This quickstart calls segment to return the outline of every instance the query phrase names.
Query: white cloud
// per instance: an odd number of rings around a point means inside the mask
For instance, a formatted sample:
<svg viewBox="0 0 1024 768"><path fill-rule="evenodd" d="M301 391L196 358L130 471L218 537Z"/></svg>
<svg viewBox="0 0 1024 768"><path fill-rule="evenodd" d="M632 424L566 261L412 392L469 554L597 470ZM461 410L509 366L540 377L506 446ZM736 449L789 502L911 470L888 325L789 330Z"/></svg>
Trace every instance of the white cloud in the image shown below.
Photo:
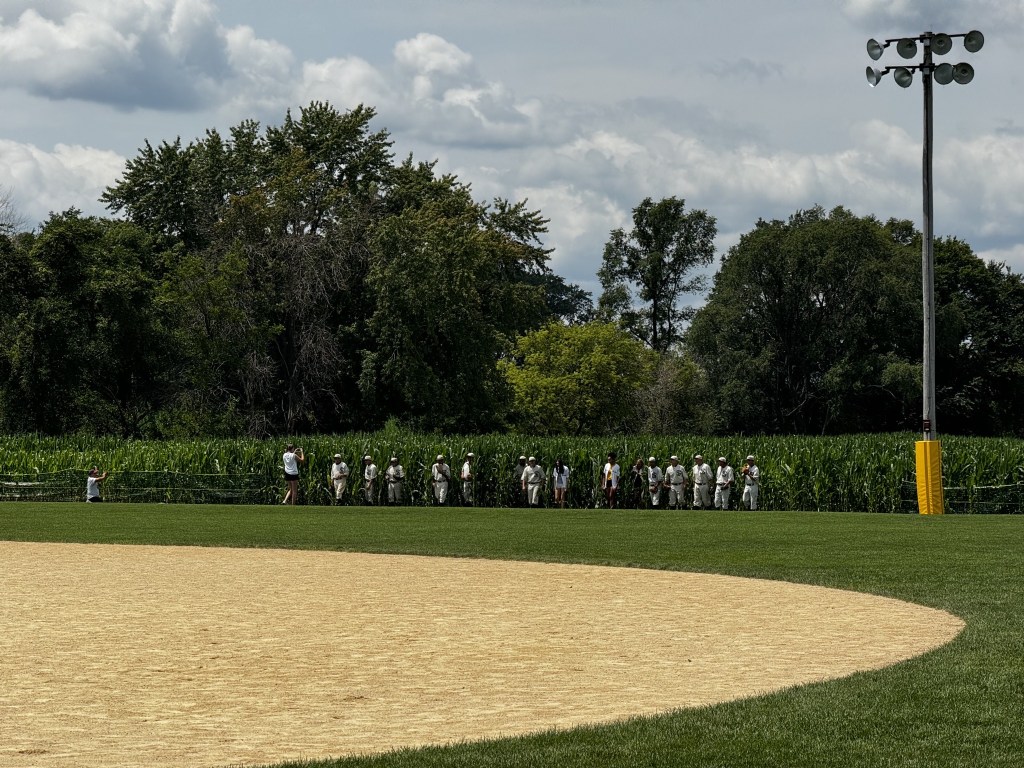
<svg viewBox="0 0 1024 768"><path fill-rule="evenodd" d="M105 212L98 199L103 190L117 178L124 168L125 158L114 152L75 145L58 144L49 152L33 145L0 140L0 176L4 186L10 189L16 209L33 224L43 220L51 212L58 212L74 207L89 215L101 215Z"/></svg>

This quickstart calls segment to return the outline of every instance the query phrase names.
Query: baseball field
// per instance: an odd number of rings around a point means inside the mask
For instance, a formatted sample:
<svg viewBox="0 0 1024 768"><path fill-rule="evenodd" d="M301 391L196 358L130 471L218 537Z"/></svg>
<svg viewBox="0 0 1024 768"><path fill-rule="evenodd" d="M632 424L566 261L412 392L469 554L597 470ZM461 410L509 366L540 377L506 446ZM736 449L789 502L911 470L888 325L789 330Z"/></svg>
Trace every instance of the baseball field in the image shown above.
<svg viewBox="0 0 1024 768"><path fill-rule="evenodd" d="M0 766L112 765L601 766L1017 766L1024 754L1024 638L1024 518L1015 516L923 517L879 514L320 508L9 503L0 511Z"/></svg>

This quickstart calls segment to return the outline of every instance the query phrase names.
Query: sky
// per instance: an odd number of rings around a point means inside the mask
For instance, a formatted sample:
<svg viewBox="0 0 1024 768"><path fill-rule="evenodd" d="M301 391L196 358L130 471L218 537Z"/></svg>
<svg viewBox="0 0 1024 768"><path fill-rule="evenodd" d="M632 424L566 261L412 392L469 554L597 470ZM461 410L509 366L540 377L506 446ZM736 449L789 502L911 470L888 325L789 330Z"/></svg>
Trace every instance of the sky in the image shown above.
<svg viewBox="0 0 1024 768"><path fill-rule="evenodd" d="M90 215L110 215L97 200L145 142L189 141L253 118L270 125L317 99L346 110L362 102L378 111L371 128L390 132L396 157L438 161L437 169L470 184L477 200L524 199L551 221L546 239L555 272L598 295L596 275L610 230L630 226L632 209L645 198L679 197L717 219L719 258L761 219L782 219L813 206L844 206L857 214L910 219L921 228L923 101L920 77L906 90L887 77L874 89L865 78L867 40L982 30L986 45L975 54L964 51L960 37L941 61L970 63L977 71L973 83L934 86L934 234L964 239L978 255L1024 273L1024 97L1024 0L574 0L290 0L0 0L0 187L31 227L72 206ZM905 64L892 45L879 64Z"/></svg>

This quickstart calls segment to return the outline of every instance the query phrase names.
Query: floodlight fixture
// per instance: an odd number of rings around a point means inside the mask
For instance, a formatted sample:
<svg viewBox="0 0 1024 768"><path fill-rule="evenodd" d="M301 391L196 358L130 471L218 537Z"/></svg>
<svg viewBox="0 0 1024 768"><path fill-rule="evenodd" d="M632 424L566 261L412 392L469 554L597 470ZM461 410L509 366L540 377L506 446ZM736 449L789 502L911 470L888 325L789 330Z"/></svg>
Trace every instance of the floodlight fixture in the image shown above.
<svg viewBox="0 0 1024 768"><path fill-rule="evenodd" d="M902 38L897 44L897 51L903 58L908 59L914 58L917 53L917 41L912 38Z"/></svg>
<svg viewBox="0 0 1024 768"><path fill-rule="evenodd" d="M953 81L954 74L953 65L948 63L937 65L933 73L935 81L941 85L946 85Z"/></svg>
<svg viewBox="0 0 1024 768"><path fill-rule="evenodd" d="M961 84L968 84L973 80L974 74L974 68L968 63L961 62L953 67L953 78L956 83Z"/></svg>
<svg viewBox="0 0 1024 768"><path fill-rule="evenodd" d="M867 50L869 57L873 60L878 60L882 55L888 43L883 44L874 39L870 39L867 43Z"/></svg>
<svg viewBox="0 0 1024 768"><path fill-rule="evenodd" d="M972 30L964 35L964 47L969 52L974 53L980 50L984 44L984 36L980 31Z"/></svg>
<svg viewBox="0 0 1024 768"><path fill-rule="evenodd" d="M912 68L902 67L897 67L893 70L894 74L894 80L901 88L907 88L913 83L913 77Z"/></svg>
<svg viewBox="0 0 1024 768"><path fill-rule="evenodd" d="M939 55L943 55L949 52L952 48L952 39L948 34L942 33L938 33L931 38L931 47L934 54Z"/></svg>
<svg viewBox="0 0 1024 768"><path fill-rule="evenodd" d="M868 82L871 87L877 86L881 79L886 73L888 70L882 70L868 66L866 69L866 77Z"/></svg>

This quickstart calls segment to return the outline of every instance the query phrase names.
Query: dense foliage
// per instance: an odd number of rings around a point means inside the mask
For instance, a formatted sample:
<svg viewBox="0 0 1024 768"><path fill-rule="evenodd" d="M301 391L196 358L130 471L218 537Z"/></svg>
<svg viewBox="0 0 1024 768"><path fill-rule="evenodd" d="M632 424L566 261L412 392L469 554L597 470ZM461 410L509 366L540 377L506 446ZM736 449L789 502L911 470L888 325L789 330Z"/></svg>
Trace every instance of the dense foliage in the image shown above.
<svg viewBox="0 0 1024 768"><path fill-rule="evenodd" d="M910 223L855 216L841 207L829 212L816 208L793 215L788 221L760 221L723 259L707 303L697 313L685 337L685 350L714 383L710 391L713 431L755 433L836 433L914 429L920 424L922 311L919 236ZM1024 306L1024 280L1001 265L986 264L957 239L935 241L937 322L936 379L939 432L1024 435L1024 413L1016 405L1024 395L1024 333L1018 319Z"/></svg>
<svg viewBox="0 0 1024 768"><path fill-rule="evenodd" d="M414 430L459 434L512 431L528 434L830 434L917 430L921 411L921 236L909 222L856 216L844 209L798 211L787 220L759 221L723 258L712 278L715 218L675 197L643 200L633 211L633 228L612 230L597 272L603 291L596 310L586 292L552 272L543 238L549 221L522 201L475 201L467 184L428 163L393 159L388 132L371 130L372 108L342 111L314 102L274 127L250 121L192 142L145 143L102 198L119 220L83 216L75 209L52 215L28 233L5 191L0 196L0 432L55 434L77 432L138 438L253 437L377 430L390 420ZM1001 264L984 262L958 239L935 241L937 430L939 434L1024 435L1024 323L1024 279ZM703 307L682 299L702 297L708 277L714 282Z"/></svg>
<svg viewBox="0 0 1024 768"><path fill-rule="evenodd" d="M362 503L358 493L363 456L370 454L382 469L393 454L401 461L407 475L407 496L414 505L431 503L430 467L440 452L457 474L466 452L475 452L477 506L521 506L515 467L519 455L534 455L549 474L555 458L562 458L572 471L568 497L569 507L592 507L602 499L595 489L607 451L617 451L625 476L635 459L656 456L664 466L669 455L678 454L688 468L695 453L710 457L724 456L738 468L748 453L756 454L762 478L761 508L769 510L912 512L917 510L913 434L897 434L826 437L758 437L638 436L606 438L493 435L455 436L416 434L390 427L379 432L301 438L308 461L301 469L301 502L311 504L331 503L329 470L333 455L340 452L352 471L348 502ZM112 473L103 490L112 500L163 500L158 491L175 501L233 500L275 502L282 495L282 441L249 440L130 441L81 435L56 438L32 437L0 437L0 493L2 497L82 499L86 470L95 464ZM1024 512L1024 441L1016 439L949 437L943 439L943 465L948 512ZM636 505L626 482L625 504ZM453 487L453 504L459 504L458 487ZM193 489L192 497L177 490L182 487ZM738 507L739 493L733 493L732 507ZM18 488L14 482L40 483ZM183 479L169 476L175 473L189 475Z"/></svg>

